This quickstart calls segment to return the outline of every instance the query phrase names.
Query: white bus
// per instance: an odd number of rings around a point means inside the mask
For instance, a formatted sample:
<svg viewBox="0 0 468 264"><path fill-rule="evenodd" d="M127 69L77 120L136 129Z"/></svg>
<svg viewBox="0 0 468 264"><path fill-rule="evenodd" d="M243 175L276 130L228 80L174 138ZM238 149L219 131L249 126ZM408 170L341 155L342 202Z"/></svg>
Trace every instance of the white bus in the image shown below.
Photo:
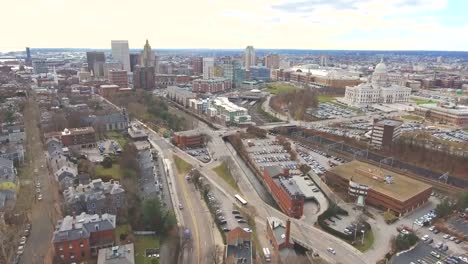
<svg viewBox="0 0 468 264"><path fill-rule="evenodd" d="M269 249L267 248L263 248L263 252L264 256L266 262L270 262L271 260L271 254Z"/></svg>
<svg viewBox="0 0 468 264"><path fill-rule="evenodd" d="M236 194L234 196L238 202L239 202L243 205L245 205L243 206L247 205L247 201L243 199L240 195Z"/></svg>

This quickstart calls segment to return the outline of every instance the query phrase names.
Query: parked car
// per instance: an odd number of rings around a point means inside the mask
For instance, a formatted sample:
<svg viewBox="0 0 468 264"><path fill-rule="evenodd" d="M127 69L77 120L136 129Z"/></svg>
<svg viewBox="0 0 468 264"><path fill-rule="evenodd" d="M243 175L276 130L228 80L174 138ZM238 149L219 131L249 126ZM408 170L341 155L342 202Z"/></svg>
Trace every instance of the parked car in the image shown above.
<svg viewBox="0 0 468 264"><path fill-rule="evenodd" d="M330 247L326 249L328 250L327 251L334 255L336 255L336 251L332 248Z"/></svg>

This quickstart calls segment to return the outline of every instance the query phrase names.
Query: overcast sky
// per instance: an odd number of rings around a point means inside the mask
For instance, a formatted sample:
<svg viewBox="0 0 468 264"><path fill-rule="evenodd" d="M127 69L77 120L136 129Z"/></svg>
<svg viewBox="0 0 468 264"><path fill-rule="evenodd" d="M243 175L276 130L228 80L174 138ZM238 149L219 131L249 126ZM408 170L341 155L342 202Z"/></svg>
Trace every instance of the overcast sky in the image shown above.
<svg viewBox="0 0 468 264"><path fill-rule="evenodd" d="M95 48L110 48L111 39L120 39L129 40L130 48L142 48L147 37L154 49L163 48L243 48L249 44L257 48L330 49L427 50L468 50L468 0L79 0L2 0L0 17L3 25L0 31L0 50L22 49L26 46L34 47Z"/></svg>

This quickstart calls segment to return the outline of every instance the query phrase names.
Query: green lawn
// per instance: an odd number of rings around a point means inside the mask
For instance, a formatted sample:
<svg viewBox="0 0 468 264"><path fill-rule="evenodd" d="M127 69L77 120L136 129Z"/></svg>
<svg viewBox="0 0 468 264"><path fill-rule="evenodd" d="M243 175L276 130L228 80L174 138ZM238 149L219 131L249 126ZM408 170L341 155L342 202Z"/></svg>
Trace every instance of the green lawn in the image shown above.
<svg viewBox="0 0 468 264"><path fill-rule="evenodd" d="M131 226L129 224L126 224L122 225L118 225L115 230L115 232L116 240L118 241L117 244L126 244L126 242L124 241L120 241L120 236L121 234L125 234L129 235L132 231Z"/></svg>
<svg viewBox="0 0 468 264"><path fill-rule="evenodd" d="M149 258L145 257L145 253L146 249L152 248L156 248L159 249L159 241L157 237L155 236L135 236L135 263L138 264L153 264L153 262L150 262L155 258ZM159 261L156 262L159 263Z"/></svg>
<svg viewBox="0 0 468 264"><path fill-rule="evenodd" d="M233 176L231 174L225 162L222 163L222 164L212 169L214 170L218 176L219 176L227 183L236 190L239 191L240 191L239 187Z"/></svg>
<svg viewBox="0 0 468 264"><path fill-rule="evenodd" d="M185 175L186 174L193 168L192 165L191 165L182 159L178 156L177 155L173 155L173 158L178 172Z"/></svg>
<svg viewBox="0 0 468 264"><path fill-rule="evenodd" d="M410 100L414 102L416 102L417 105L424 104L433 104L437 103L431 100L425 99L411 98Z"/></svg>
<svg viewBox="0 0 468 264"><path fill-rule="evenodd" d="M122 149L125 147L128 142L128 139L122 134L118 132L112 131L106 133L106 138L114 140L116 140L119 144Z"/></svg>
<svg viewBox="0 0 468 264"><path fill-rule="evenodd" d="M368 230L365 234L364 239L364 243L362 244L361 245L360 240L355 246L359 251L364 252L371 248L374 242L374 236L372 230Z"/></svg>
<svg viewBox="0 0 468 264"><path fill-rule="evenodd" d="M105 168L101 165L96 165L96 170L95 168L96 174L96 178L102 177L105 176L110 175L113 179L120 180L122 175L122 169L121 171L120 166L121 165L113 163L111 168Z"/></svg>
<svg viewBox="0 0 468 264"><path fill-rule="evenodd" d="M277 94L286 92L291 92L297 89L299 89L290 84L277 82L278 83L271 83L267 85L267 90L272 94Z"/></svg>
<svg viewBox="0 0 468 264"><path fill-rule="evenodd" d="M318 99L319 103L332 102L336 101L335 100L335 97L326 95L318 95Z"/></svg>

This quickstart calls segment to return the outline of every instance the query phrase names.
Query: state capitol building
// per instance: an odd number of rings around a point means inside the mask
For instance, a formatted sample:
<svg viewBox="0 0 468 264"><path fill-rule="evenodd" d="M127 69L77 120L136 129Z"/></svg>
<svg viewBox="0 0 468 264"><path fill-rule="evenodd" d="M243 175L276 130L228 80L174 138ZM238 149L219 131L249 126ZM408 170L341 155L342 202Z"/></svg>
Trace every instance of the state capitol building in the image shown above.
<svg viewBox="0 0 468 264"><path fill-rule="evenodd" d="M345 96L343 101L352 106L364 107L368 105L380 103L386 104L399 103L408 103L411 92L411 88L395 84L390 81L386 65L382 61L378 64L377 64L371 78L370 82L363 83L352 87L346 87Z"/></svg>

